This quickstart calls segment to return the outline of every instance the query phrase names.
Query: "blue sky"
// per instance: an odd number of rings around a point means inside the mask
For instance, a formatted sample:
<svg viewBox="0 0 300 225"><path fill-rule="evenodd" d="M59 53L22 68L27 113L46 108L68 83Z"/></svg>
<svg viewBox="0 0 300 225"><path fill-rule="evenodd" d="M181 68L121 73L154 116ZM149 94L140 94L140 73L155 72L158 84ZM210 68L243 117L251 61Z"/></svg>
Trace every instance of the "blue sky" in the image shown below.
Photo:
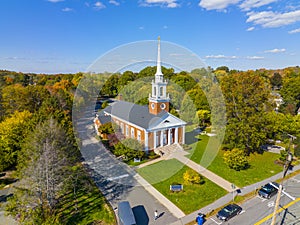
<svg viewBox="0 0 300 225"><path fill-rule="evenodd" d="M137 41L154 40L160 35L163 41L172 42L187 48L198 55L207 65L214 68L225 65L232 69L238 69L242 70L263 68L274 69L300 65L300 7L299 0L176 0L55 0L1 0L0 29L0 69L4 69L24 72L45 73L72 73L86 70L88 66L100 56L118 46Z"/></svg>

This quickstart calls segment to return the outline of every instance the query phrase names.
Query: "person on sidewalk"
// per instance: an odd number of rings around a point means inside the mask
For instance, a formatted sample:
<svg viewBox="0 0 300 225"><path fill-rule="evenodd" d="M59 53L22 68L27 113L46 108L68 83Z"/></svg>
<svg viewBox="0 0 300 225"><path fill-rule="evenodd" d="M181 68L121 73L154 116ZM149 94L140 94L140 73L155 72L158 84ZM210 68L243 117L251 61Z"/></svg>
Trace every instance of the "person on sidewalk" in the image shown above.
<svg viewBox="0 0 300 225"><path fill-rule="evenodd" d="M155 210L154 215L155 218L154 219L155 221L158 217L158 212L159 211Z"/></svg>

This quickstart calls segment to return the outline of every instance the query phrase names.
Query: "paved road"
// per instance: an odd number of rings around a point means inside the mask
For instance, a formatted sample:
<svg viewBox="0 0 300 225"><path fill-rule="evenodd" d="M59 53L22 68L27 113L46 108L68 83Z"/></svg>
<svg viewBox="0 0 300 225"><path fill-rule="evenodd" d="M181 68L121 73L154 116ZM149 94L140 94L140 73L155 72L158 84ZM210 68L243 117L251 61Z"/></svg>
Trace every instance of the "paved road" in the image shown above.
<svg viewBox="0 0 300 225"><path fill-rule="evenodd" d="M222 222L214 216L207 219L205 225L222 225L220 224L229 225L241 225L270 225L272 216L274 209L274 204L277 196L274 196L270 199L264 199L258 196L257 196L244 203L240 205L243 209L241 214L233 218L227 222ZM284 209L285 208L290 205L289 210L282 210L277 216L276 224L280 225L291 224L300 224L300 175L296 175L298 176L288 180L283 183L285 191L297 199L294 201L283 194L281 198L280 204L280 208Z"/></svg>
<svg viewBox="0 0 300 225"><path fill-rule="evenodd" d="M153 224L164 225L169 224L178 220L179 219L175 216L158 200L146 191L145 188L140 185L135 178L136 174L135 171L130 168L125 164L116 159L95 137L95 134L92 122L93 120L93 110L91 106L89 111L87 109L85 115L76 121L76 129L78 136L82 141L81 148L81 152L86 164L87 164L90 169L90 174L103 194L113 207L116 208L119 201L128 200L133 208L139 225ZM161 217L154 222L154 211L157 209Z"/></svg>

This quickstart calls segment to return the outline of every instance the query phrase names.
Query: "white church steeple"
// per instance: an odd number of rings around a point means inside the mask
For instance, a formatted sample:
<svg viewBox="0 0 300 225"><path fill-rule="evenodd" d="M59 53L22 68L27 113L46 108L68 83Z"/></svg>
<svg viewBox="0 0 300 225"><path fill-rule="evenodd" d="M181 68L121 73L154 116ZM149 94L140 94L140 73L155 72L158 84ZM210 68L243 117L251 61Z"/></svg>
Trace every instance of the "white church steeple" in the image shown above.
<svg viewBox="0 0 300 225"><path fill-rule="evenodd" d="M158 37L158 45L157 60L157 65L155 77L155 81L156 83L161 82L163 82L163 75L161 69L161 62L160 47L160 37Z"/></svg>
<svg viewBox="0 0 300 225"><path fill-rule="evenodd" d="M167 96L166 89L167 83L168 82L163 79L163 74L161 70L161 64L160 43L160 37L158 37L158 45L157 62L157 66L155 75L155 79L152 83L152 94L150 94L149 99L149 109L150 113L154 114L158 114L159 113L163 110L165 111L169 111L169 96Z"/></svg>

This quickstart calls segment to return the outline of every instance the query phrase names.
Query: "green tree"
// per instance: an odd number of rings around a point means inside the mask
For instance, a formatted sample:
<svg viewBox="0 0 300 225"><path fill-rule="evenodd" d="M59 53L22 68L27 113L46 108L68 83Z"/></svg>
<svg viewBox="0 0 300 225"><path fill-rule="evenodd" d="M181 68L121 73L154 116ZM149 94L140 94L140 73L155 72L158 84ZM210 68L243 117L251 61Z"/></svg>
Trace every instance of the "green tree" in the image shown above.
<svg viewBox="0 0 300 225"><path fill-rule="evenodd" d="M114 154L117 156L124 156L124 161L127 162L133 159L134 158L142 158L145 156L145 152L143 150L143 146L137 140L129 138L128 138L118 143L114 146Z"/></svg>
<svg viewBox="0 0 300 225"><path fill-rule="evenodd" d="M201 121L202 126L205 126L205 123L209 121L210 117L210 111L208 110L198 110L197 113L197 115L199 119L199 125Z"/></svg>
<svg viewBox="0 0 300 225"><path fill-rule="evenodd" d="M221 86L225 98L227 121L225 139L225 143L231 149L235 147L245 149L248 153L256 151L260 151L260 146L266 141L266 133L264 129L266 112L266 107L269 103L270 95L270 89L266 84L263 78L250 71L246 72L229 75L222 77Z"/></svg>
<svg viewBox="0 0 300 225"><path fill-rule="evenodd" d="M229 167L229 168L233 169L237 171L246 169L249 167L249 163L246 155L244 151L244 150L236 148L235 148L230 151L226 151L223 156L224 161Z"/></svg>
<svg viewBox="0 0 300 225"><path fill-rule="evenodd" d="M284 101L284 105L280 108L283 109L281 108L285 109L282 111L285 113L289 113L293 115L297 114L296 113L296 110L299 108L300 104L300 76L295 76L297 77L287 78L283 79L283 85L280 91L281 96L282 96Z"/></svg>
<svg viewBox="0 0 300 225"><path fill-rule="evenodd" d="M100 95L103 96L114 97L118 94L118 90L119 76L118 74L113 74L115 75L110 76L106 82L105 82L100 91Z"/></svg>
<svg viewBox="0 0 300 225"><path fill-rule="evenodd" d="M110 134L115 133L114 127L113 126L111 122L107 123L106 123L102 125L98 128L98 131L102 134Z"/></svg>
<svg viewBox="0 0 300 225"><path fill-rule="evenodd" d="M273 88L280 88L282 85L282 76L277 72L276 71L270 79L270 82Z"/></svg>

